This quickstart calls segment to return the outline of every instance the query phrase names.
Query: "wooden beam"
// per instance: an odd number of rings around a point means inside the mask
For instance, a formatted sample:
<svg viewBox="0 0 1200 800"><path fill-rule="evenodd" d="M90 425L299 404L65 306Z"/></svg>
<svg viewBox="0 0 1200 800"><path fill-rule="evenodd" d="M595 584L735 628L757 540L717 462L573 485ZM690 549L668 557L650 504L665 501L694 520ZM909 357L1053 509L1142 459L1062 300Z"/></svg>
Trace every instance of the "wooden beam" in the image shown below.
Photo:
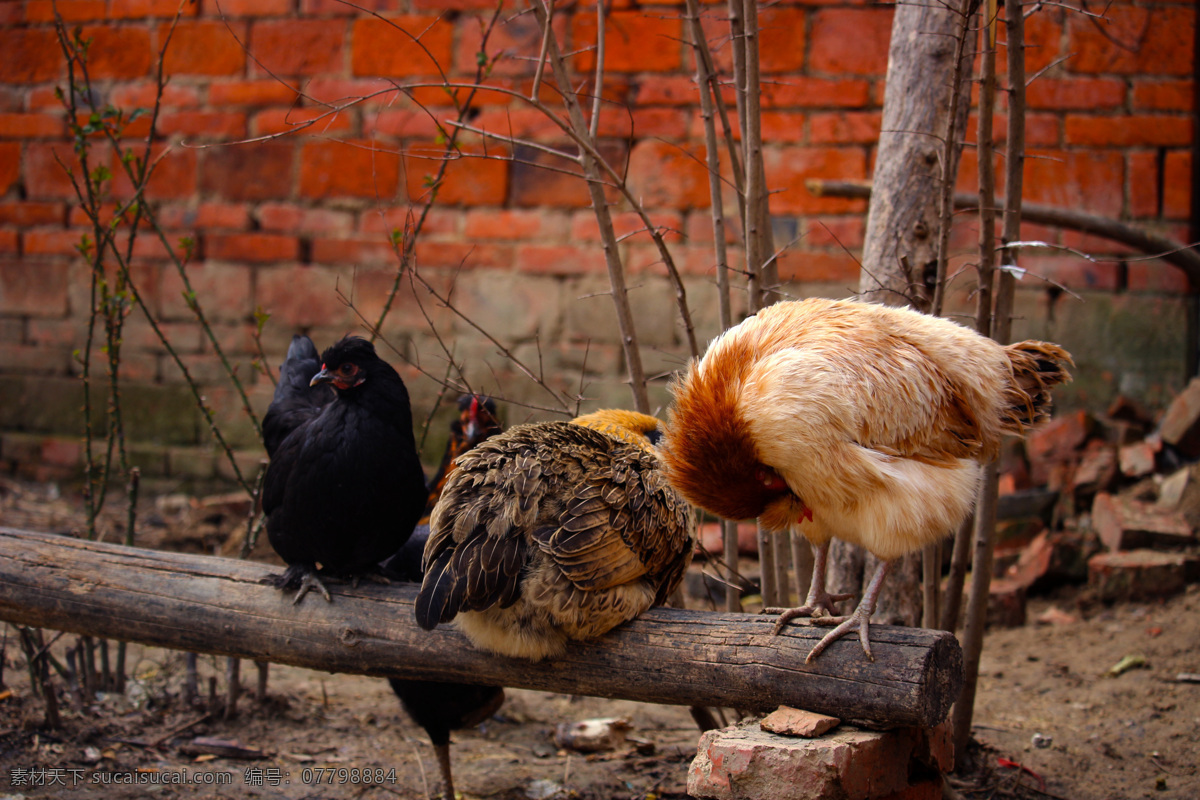
<svg viewBox="0 0 1200 800"><path fill-rule="evenodd" d="M452 625L422 632L413 618L415 584L335 586L332 604L312 594L296 607L277 590L258 581L279 570L259 563L90 542L67 537L0 528L0 621L191 651L268 661L326 671L487 684L669 704L723 706L766 712L784 703L877 727L932 726L944 719L961 688L961 651L955 638L946 632L872 625L873 664L865 659L855 636L844 637L811 665L803 663L809 649L826 630L792 624L782 636L770 636L774 617L657 608L595 642L573 645L562 659L537 663L477 652Z"/></svg>

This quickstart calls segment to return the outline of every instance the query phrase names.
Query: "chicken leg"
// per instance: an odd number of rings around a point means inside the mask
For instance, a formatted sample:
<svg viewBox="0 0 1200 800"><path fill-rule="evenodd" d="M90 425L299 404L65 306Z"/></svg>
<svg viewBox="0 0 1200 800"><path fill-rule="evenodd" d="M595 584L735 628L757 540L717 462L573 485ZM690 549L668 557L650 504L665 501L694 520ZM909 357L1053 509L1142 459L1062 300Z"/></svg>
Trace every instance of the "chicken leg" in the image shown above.
<svg viewBox="0 0 1200 800"><path fill-rule="evenodd" d="M809 592L804 605L792 608L781 608L775 607L763 608L762 613L780 614L772 634L777 635L789 621L798 617L826 618L839 622L846 618L836 616L837 610L834 604L852 598L854 594L829 594L826 588L826 579L828 554L831 542L827 541L814 549L814 560Z"/></svg>
<svg viewBox="0 0 1200 800"><path fill-rule="evenodd" d="M893 562L885 561L880 564L868 585L860 602L853 613L845 617L822 616L814 616L813 625L837 625L827 634L812 648L804 663L810 663L823 652L832 643L857 627L862 648L867 658L873 661L868 634L870 617L874 614L880 592ZM790 619L805 614L805 606L798 609L763 609L771 613L783 611L773 633L777 634ZM851 595L824 595L832 600L845 599ZM816 561L823 565L824 560L818 548ZM806 606L812 604L813 591L810 591L810 598ZM816 585L816 570L814 566L814 588ZM824 589L822 576L822 593Z"/></svg>

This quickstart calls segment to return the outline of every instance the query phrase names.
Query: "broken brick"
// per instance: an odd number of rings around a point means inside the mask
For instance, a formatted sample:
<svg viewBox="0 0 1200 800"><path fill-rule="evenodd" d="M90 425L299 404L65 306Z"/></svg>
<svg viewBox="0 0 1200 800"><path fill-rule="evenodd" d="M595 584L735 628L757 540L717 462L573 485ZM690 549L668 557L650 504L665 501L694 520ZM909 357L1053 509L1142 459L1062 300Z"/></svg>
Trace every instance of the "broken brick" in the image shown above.
<svg viewBox="0 0 1200 800"><path fill-rule="evenodd" d="M1153 438L1122 446L1119 450L1119 463L1121 473L1127 477L1138 478L1154 473L1157 454L1161 448L1161 440Z"/></svg>
<svg viewBox="0 0 1200 800"><path fill-rule="evenodd" d="M1137 601L1169 597L1183 592L1187 584L1200 580L1200 557L1183 553L1170 553L1151 550L1099 553L1089 560L1089 587L1099 599L1106 601Z"/></svg>
<svg viewBox="0 0 1200 800"><path fill-rule="evenodd" d="M813 738L820 736L838 726L842 720L835 717L786 706L781 706L761 720L760 725L762 730L784 736L793 736L805 738Z"/></svg>
<svg viewBox="0 0 1200 800"><path fill-rule="evenodd" d="M1200 377L1192 379L1180 394L1176 396L1168 407L1161 424L1160 431L1162 440L1190 457L1200 456Z"/></svg>
<svg viewBox="0 0 1200 800"><path fill-rule="evenodd" d="M1074 460L1078 451L1085 445L1093 427L1094 422L1087 412L1082 410L1072 413L1057 415L1045 424L1033 430L1027 437L1026 452L1030 463L1032 480L1035 485L1047 484L1055 467Z"/></svg>
<svg viewBox="0 0 1200 800"><path fill-rule="evenodd" d="M1004 576L1006 580L1013 581L1029 592L1043 592L1065 583L1080 582L1086 579L1086 568L1082 559L1082 543L1079 535L1069 531L1049 532L1043 531L1022 550L1017 562L1008 569Z"/></svg>
<svg viewBox="0 0 1200 800"><path fill-rule="evenodd" d="M1108 550L1113 551L1132 550L1142 548L1179 548L1195 544L1197 540L1192 527L1180 512L1163 509L1153 504L1102 492L1097 495L1092 505L1092 528Z"/></svg>
<svg viewBox="0 0 1200 800"><path fill-rule="evenodd" d="M1024 626L1026 619L1026 588L1012 579L1000 578L991 580L989 591L986 624L987 628L1011 628Z"/></svg>

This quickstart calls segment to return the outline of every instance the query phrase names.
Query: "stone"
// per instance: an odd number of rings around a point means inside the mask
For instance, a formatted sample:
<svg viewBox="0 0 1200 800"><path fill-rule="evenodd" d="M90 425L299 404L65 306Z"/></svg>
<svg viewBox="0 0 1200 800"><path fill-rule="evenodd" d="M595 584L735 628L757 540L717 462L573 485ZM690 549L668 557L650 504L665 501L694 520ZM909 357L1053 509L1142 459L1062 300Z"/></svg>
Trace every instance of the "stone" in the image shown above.
<svg viewBox="0 0 1200 800"><path fill-rule="evenodd" d="M814 738L820 736L838 726L842 722L838 718L787 706L782 706L770 713L759 722L762 730L784 736L792 736L806 738Z"/></svg>

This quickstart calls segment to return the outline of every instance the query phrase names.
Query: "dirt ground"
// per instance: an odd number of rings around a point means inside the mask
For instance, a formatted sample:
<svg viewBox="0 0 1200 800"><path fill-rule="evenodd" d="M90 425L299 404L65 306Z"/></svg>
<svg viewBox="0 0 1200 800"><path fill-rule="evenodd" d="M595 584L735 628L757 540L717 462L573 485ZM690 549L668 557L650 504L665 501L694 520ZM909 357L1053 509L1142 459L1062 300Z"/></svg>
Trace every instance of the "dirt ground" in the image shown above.
<svg viewBox="0 0 1200 800"><path fill-rule="evenodd" d="M203 695L193 706L183 702L184 656L177 652L130 646L130 682L125 694L103 693L83 704L59 678L61 728L44 728L45 705L33 692L15 627L4 625L0 704L0 800L11 798L360 798L437 797L439 780L432 748L422 731L408 719L383 680L273 665L265 703L254 697L256 669L242 664L243 692L233 719L205 711L204 687L213 679L218 697L226 695L226 660L203 656L197 661ZM1077 587L1031 601L1028 626L990 632L985 643L972 747L947 782L947 797L1100 799L1200 797L1200 684L1178 680L1180 673L1200 673L1200 586L1164 603L1108 607L1087 603ZM454 733L453 757L457 788L464 797L522 800L685 797L687 774L699 734L686 708L511 690L501 712L477 728ZM147 502L139 545L217 552L236 525L237 508L219 513L181 497ZM0 525L67 534L81 526L78 504L48 486L0 481ZM588 755L559 747L553 737L559 723L618 716L630 721L628 739L614 749ZM1108 672L1126 656L1141 656L1141 665L1111 677ZM50 649L62 661L76 638L63 636ZM1033 621L1053 608L1067 621L1040 625Z"/></svg>

